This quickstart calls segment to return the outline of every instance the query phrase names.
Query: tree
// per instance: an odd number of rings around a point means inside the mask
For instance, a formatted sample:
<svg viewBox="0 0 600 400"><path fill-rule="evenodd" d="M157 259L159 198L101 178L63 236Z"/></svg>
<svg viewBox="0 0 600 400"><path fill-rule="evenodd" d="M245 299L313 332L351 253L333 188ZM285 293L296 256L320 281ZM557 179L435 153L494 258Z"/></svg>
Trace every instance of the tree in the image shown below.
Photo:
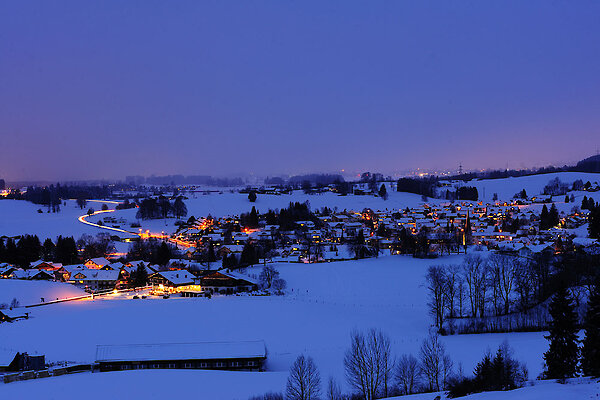
<svg viewBox="0 0 600 400"><path fill-rule="evenodd" d="M84 209L86 206L87 201L84 194L82 194L78 196L76 200L77 205L81 208L79 209Z"/></svg>
<svg viewBox="0 0 600 400"><path fill-rule="evenodd" d="M546 365L546 377L550 379L557 379L562 381L567 378L573 377L577 370L578 357L579 353L577 333L578 332L577 321L577 317L571 296L565 286L560 286L550 303L549 310L552 320L550 324L549 335L544 337L550 341L549 350L544 354L544 358Z"/></svg>
<svg viewBox="0 0 600 400"><path fill-rule="evenodd" d="M547 206L544 203L540 216L540 224L539 226L540 230L545 230L549 228L550 227L548 219L549 219L549 215Z"/></svg>
<svg viewBox="0 0 600 400"><path fill-rule="evenodd" d="M276 279L278 279L279 275L279 271L277 271L273 266L267 265L269 266L264 266L259 276L259 280L264 288L270 288Z"/></svg>
<svg viewBox="0 0 600 400"><path fill-rule="evenodd" d="M90 215L94 214L94 210L93 208L89 208L87 212L87 215L90 216Z"/></svg>
<svg viewBox="0 0 600 400"><path fill-rule="evenodd" d="M382 184L379 189L379 193L378 191L379 196L385 200L389 199L388 198L387 190L386 189L385 184Z"/></svg>
<svg viewBox="0 0 600 400"><path fill-rule="evenodd" d="M332 377L330 377L328 381L327 396L327 400L343 400L344 398L339 385L336 380Z"/></svg>
<svg viewBox="0 0 600 400"><path fill-rule="evenodd" d="M589 237L592 238L600 239L600 205L596 204L590 208L590 212L588 218L589 223L588 228Z"/></svg>
<svg viewBox="0 0 600 400"><path fill-rule="evenodd" d="M175 214L178 219L182 218L186 216L188 212L187 207L184 202L182 196L178 196L175 200L173 205L173 209Z"/></svg>
<svg viewBox="0 0 600 400"><path fill-rule="evenodd" d="M555 204L553 202L552 205L549 211L548 216L548 228L554 227L558 225L559 225L560 220L559 218L559 214Z"/></svg>
<svg viewBox="0 0 600 400"><path fill-rule="evenodd" d="M256 201L257 197L256 191L253 190L249 192L248 196L248 200L253 203Z"/></svg>
<svg viewBox="0 0 600 400"><path fill-rule="evenodd" d="M136 269L136 270L132 272L131 277L131 283L133 287L143 287L147 285L148 274L146 269L144 265L140 264Z"/></svg>
<svg viewBox="0 0 600 400"><path fill-rule="evenodd" d="M15 308L16 308L20 307L20 303L17 298L13 298L9 306L11 310Z"/></svg>
<svg viewBox="0 0 600 400"><path fill-rule="evenodd" d="M420 381L420 377L419 360L411 354L403 354L400 358L397 364L396 373L396 378L402 392L402 394L407 395L415 393Z"/></svg>
<svg viewBox="0 0 600 400"><path fill-rule="evenodd" d="M431 332L428 337L424 339L420 350L421 368L421 372L427 380L429 391L436 391L444 390L448 384L452 369L452 361L446 353L445 348L439 339L439 335Z"/></svg>
<svg viewBox="0 0 600 400"><path fill-rule="evenodd" d="M446 277L442 266L430 266L426 278L427 288L430 295L430 300L428 304L430 309L430 313L434 316L436 325L438 330L441 331L443 326L445 307L446 309Z"/></svg>
<svg viewBox="0 0 600 400"><path fill-rule="evenodd" d="M387 397L391 376L394 369L391 354L390 341L388 337L378 330L371 329L366 335L355 331L351 336L351 346L346 352L344 359L345 372L350 386L359 392L365 400L371 400L375 399L380 395Z"/></svg>
<svg viewBox="0 0 600 400"><path fill-rule="evenodd" d="M167 244L167 243L163 241L158 248L156 252L156 260L157 264L163 266L167 264L171 258L172 257L172 253L170 248Z"/></svg>
<svg viewBox="0 0 600 400"><path fill-rule="evenodd" d="M592 376L596 377L600 376L600 277L598 277L589 297L587 310L584 322L585 336L583 340L583 346L581 350L582 360L582 368L584 375Z"/></svg>
<svg viewBox="0 0 600 400"><path fill-rule="evenodd" d="M312 358L299 355L290 369L290 373L286 385L286 399L293 400L305 400L318 399L321 393L321 379L317 368Z"/></svg>
<svg viewBox="0 0 600 400"><path fill-rule="evenodd" d="M273 288L279 293L281 293L287 287L287 283L284 279L278 278L276 279L274 279L272 283Z"/></svg>
<svg viewBox="0 0 600 400"><path fill-rule="evenodd" d="M102 211L107 211L109 208L107 204L102 204L102 208L101 206Z"/></svg>

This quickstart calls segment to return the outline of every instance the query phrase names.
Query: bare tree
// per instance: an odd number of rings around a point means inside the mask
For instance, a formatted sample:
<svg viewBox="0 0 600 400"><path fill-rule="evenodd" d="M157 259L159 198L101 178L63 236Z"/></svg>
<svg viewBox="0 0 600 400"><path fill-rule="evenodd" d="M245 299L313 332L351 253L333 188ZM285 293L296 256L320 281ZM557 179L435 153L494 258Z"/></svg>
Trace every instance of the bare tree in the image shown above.
<svg viewBox="0 0 600 400"><path fill-rule="evenodd" d="M420 380L420 375L419 360L411 354L404 354L398 361L396 371L396 378L403 394L407 395L415 393Z"/></svg>
<svg viewBox="0 0 600 400"><path fill-rule="evenodd" d="M493 301L498 315L503 311L504 314L508 314L514 285L517 274L517 261L515 257L499 254L492 254L488 259L493 285ZM500 301L502 301L502 307L500 310Z"/></svg>
<svg viewBox="0 0 600 400"><path fill-rule="evenodd" d="M377 398L380 394L387 397L390 382L393 369L393 362L391 358L391 350L389 338L379 331L372 329L366 335L356 332L351 335L351 347L347 350L344 361L346 376L351 387L360 392L365 400L372 400Z"/></svg>
<svg viewBox="0 0 600 400"><path fill-rule="evenodd" d="M430 300L428 304L430 309L430 313L434 316L438 330L442 329L444 319L446 304L446 277L443 266L430 266L426 278L427 288L430 294Z"/></svg>
<svg viewBox="0 0 600 400"><path fill-rule="evenodd" d="M290 369L290 374L287 381L286 390L286 399L293 400L317 400L321 393L321 382L320 375L315 364L311 357L306 357L303 355L299 355Z"/></svg>
<svg viewBox="0 0 600 400"><path fill-rule="evenodd" d="M279 271L278 271L273 267L269 265L270 266L264 266L259 276L259 280L265 289L266 288L270 288L273 283L273 281L279 277Z"/></svg>
<svg viewBox="0 0 600 400"><path fill-rule="evenodd" d="M420 351L421 365L420 363L421 372L427 380L429 391L435 391L444 390L449 380L452 369L452 361L445 352L445 348L439 339L439 335L431 332L428 337L423 342Z"/></svg>
<svg viewBox="0 0 600 400"><path fill-rule="evenodd" d="M342 394L341 389L336 380L332 377L330 377L328 382L327 395L327 400L343 400L343 397L344 398Z"/></svg>
<svg viewBox="0 0 600 400"><path fill-rule="evenodd" d="M456 303L458 295L459 290L460 290L459 286L460 274L461 269L460 265L454 264L450 264L445 269L445 286L446 300L445 304L447 308L449 317L454 319L456 308Z"/></svg>
<svg viewBox="0 0 600 400"><path fill-rule="evenodd" d="M482 317L484 316L485 308L485 299L487 287L486 283L487 269L486 260L477 255L467 255L463 263L463 270L464 278L467 284L467 294L470 302L471 312L471 316L475 317L478 313Z"/></svg>

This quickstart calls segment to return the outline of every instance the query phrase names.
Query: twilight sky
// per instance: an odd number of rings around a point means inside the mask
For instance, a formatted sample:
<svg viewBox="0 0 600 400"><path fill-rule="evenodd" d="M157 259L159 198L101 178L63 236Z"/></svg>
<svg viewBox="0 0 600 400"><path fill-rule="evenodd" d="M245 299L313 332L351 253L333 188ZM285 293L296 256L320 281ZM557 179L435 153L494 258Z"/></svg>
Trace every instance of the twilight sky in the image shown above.
<svg viewBox="0 0 600 400"><path fill-rule="evenodd" d="M0 177L9 180L48 179L122 178L132 174L262 174L350 171L390 172L416 168L456 168L461 161L465 169L529 167L571 162L594 154L600 143L600 2L583 1L284 1L73 1L6 1L0 3Z"/></svg>

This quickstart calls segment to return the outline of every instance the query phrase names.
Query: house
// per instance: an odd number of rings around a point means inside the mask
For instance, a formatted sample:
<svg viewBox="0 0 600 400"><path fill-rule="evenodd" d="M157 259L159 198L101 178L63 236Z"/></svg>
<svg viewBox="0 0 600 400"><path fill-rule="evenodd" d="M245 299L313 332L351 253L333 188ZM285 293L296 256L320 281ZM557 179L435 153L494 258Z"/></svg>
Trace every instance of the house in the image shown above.
<svg viewBox="0 0 600 400"><path fill-rule="evenodd" d="M241 254L243 250L244 246L242 245L222 245L217 252L218 257L221 258L226 254L229 256L229 255L234 254Z"/></svg>
<svg viewBox="0 0 600 400"><path fill-rule="evenodd" d="M96 353L96 362L100 371L111 371L141 369L197 369L262 371L267 356L264 341L247 341L245 342L217 342L121 345L98 345Z"/></svg>
<svg viewBox="0 0 600 400"><path fill-rule="evenodd" d="M170 270L168 271L160 271L153 274L148 277L148 281L150 285L155 286L161 286L175 288L187 285L191 285L195 283L195 276L188 271L184 270Z"/></svg>
<svg viewBox="0 0 600 400"><path fill-rule="evenodd" d="M36 280L54 280L54 275L52 271L33 269L24 270L20 269L16 269L9 277L13 279Z"/></svg>
<svg viewBox="0 0 600 400"><path fill-rule="evenodd" d="M9 278L9 277L17 268L11 265L7 264L2 264L4 265L0 266L0 278Z"/></svg>
<svg viewBox="0 0 600 400"><path fill-rule="evenodd" d="M244 275L234 272L216 271L201 278L200 282L202 287L205 292L221 294L232 294L240 292L246 292L253 291L258 289L258 282Z"/></svg>
<svg viewBox="0 0 600 400"><path fill-rule="evenodd" d="M18 313L14 310L8 309L0 309L0 323L3 322L11 322L16 321L20 319L28 319L29 317L29 313Z"/></svg>
<svg viewBox="0 0 600 400"><path fill-rule="evenodd" d="M120 271L110 270L88 269L74 271L69 278L68 282L92 291L105 290L114 289L119 279Z"/></svg>
<svg viewBox="0 0 600 400"><path fill-rule="evenodd" d="M85 266L91 269L99 269L111 263L107 260L108 259L101 257L89 259L85 262Z"/></svg>

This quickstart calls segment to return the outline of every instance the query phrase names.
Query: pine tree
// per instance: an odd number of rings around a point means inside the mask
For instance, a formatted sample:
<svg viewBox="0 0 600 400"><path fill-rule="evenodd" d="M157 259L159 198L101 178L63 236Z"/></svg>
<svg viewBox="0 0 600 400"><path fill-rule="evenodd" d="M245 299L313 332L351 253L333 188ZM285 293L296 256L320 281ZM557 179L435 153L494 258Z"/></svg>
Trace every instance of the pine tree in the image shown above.
<svg viewBox="0 0 600 400"><path fill-rule="evenodd" d="M546 366L546 378L563 380L574 376L577 370L578 358L579 353L577 333L578 332L577 321L577 317L572 299L566 287L563 286L557 290L551 303L549 309L552 320L550 324L550 333L545 338L550 341L549 349L544 355Z"/></svg>
<svg viewBox="0 0 600 400"><path fill-rule="evenodd" d="M582 367L584 375L594 376L596 377L600 376L600 277L598 277L595 285L588 301L588 307L584 323L585 335L581 352L582 354Z"/></svg>
<svg viewBox="0 0 600 400"><path fill-rule="evenodd" d="M553 203L549 211L548 216L548 227L554 227L558 225L560 221L558 211L554 203Z"/></svg>
<svg viewBox="0 0 600 400"><path fill-rule="evenodd" d="M600 239L600 205L597 204L589 207L590 211L588 218L588 233L590 238ZM593 204L593 199L592 202Z"/></svg>
<svg viewBox="0 0 600 400"><path fill-rule="evenodd" d="M384 183L380 187L378 195L385 200L387 200L388 196L387 191Z"/></svg>
<svg viewBox="0 0 600 400"><path fill-rule="evenodd" d="M546 205L544 203L544 205L541 212L540 218L540 222L539 226L540 230L544 230L548 229L549 225L548 224L548 209Z"/></svg>

